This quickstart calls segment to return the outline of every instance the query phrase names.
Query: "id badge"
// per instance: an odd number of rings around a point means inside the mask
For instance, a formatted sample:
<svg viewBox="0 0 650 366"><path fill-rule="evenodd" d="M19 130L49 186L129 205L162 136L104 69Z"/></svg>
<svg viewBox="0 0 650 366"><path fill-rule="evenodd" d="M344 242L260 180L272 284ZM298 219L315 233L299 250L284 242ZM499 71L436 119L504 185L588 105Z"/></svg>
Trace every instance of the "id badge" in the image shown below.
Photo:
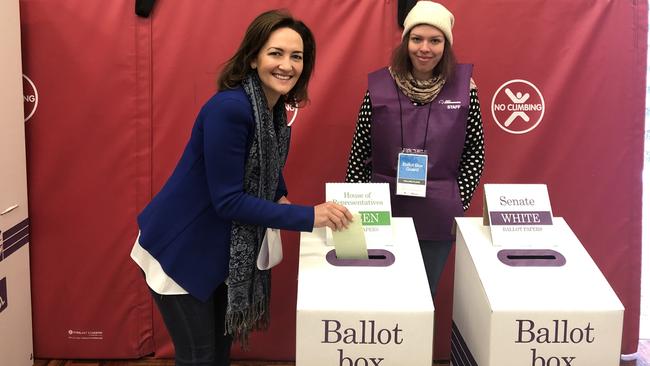
<svg viewBox="0 0 650 366"><path fill-rule="evenodd" d="M420 150L414 150L404 149L398 156L397 174L396 195L400 195L418 197L426 197L427 168L428 158L426 151Z"/></svg>

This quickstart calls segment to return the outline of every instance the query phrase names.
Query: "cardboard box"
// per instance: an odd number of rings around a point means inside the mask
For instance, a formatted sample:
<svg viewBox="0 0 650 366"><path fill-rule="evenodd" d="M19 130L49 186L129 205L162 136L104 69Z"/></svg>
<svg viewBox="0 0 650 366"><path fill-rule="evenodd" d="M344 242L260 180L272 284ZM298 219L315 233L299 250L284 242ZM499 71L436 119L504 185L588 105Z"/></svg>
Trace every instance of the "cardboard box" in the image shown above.
<svg viewBox="0 0 650 366"><path fill-rule="evenodd" d="M380 265L373 266L368 263L346 263L330 264L326 256L334 248L326 245L325 230L317 229L312 233L301 233L297 309L296 366L363 366L367 365L396 366L430 366L432 361L432 350L434 309L415 230L411 218L392 218L397 240L395 245L387 247L369 246L370 255L375 250L386 250L384 259L369 260ZM394 257L394 262L388 266L390 257ZM328 256L332 260L333 254Z"/></svg>
<svg viewBox="0 0 650 366"><path fill-rule="evenodd" d="M590 256L562 218L553 218L557 241L555 246L543 248L545 252L525 250L511 251L511 259L501 251L509 249L491 245L489 227L483 226L481 218L457 218L457 233L454 292L452 348L452 365L457 366L474 365L487 366L619 366L624 307Z"/></svg>

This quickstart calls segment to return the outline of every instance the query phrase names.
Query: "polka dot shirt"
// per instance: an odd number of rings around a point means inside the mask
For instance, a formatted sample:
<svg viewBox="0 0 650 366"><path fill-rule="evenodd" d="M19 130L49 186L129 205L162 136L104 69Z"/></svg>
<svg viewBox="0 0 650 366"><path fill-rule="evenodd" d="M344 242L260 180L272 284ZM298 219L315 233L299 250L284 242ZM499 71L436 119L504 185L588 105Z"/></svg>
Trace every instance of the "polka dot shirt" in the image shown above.
<svg viewBox="0 0 650 366"><path fill-rule="evenodd" d="M457 180L464 211L468 209L474 192L477 187L484 168L484 138L480 106L476 89L471 89L469 111L464 145ZM371 134L372 108L369 92L366 93L359 112L346 175L346 182L370 182L372 173L371 155L372 157Z"/></svg>

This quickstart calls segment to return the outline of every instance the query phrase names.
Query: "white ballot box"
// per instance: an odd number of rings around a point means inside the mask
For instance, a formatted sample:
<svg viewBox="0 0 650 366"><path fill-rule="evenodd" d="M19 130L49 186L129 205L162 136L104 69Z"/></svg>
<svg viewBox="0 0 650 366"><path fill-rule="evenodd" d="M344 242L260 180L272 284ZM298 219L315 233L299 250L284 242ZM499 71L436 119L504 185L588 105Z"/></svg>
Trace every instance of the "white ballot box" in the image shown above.
<svg viewBox="0 0 650 366"><path fill-rule="evenodd" d="M453 313L452 364L456 366L619 366L624 307L592 259L564 220L556 217L553 221L556 242L542 248L510 249L491 245L489 226L483 226L481 218L457 218L457 231Z"/></svg>
<svg viewBox="0 0 650 366"><path fill-rule="evenodd" d="M416 234L411 218L393 218L392 224L394 228L396 243L387 247L369 246L370 260L336 260L332 246L326 246L325 229L316 229L311 233L301 233L297 306L296 366L359 366L363 365L400 366L430 366L432 362L432 350L434 309Z"/></svg>

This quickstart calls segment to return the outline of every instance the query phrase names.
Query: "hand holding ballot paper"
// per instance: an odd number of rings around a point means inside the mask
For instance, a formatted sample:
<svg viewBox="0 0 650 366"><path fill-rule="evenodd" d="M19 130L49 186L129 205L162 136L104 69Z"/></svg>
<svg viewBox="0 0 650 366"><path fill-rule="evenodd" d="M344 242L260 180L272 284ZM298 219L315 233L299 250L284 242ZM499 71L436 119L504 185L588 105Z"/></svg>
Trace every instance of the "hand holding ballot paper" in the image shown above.
<svg viewBox="0 0 650 366"><path fill-rule="evenodd" d="M346 207L333 202L326 202L315 207L314 227L320 227L325 226L330 228L336 244L337 259L367 259L368 257L361 217L358 213L353 215Z"/></svg>
<svg viewBox="0 0 650 366"><path fill-rule="evenodd" d="M314 207L314 227L327 227L335 231L347 228L350 220L352 220L352 215L345 206L332 202L326 202Z"/></svg>

